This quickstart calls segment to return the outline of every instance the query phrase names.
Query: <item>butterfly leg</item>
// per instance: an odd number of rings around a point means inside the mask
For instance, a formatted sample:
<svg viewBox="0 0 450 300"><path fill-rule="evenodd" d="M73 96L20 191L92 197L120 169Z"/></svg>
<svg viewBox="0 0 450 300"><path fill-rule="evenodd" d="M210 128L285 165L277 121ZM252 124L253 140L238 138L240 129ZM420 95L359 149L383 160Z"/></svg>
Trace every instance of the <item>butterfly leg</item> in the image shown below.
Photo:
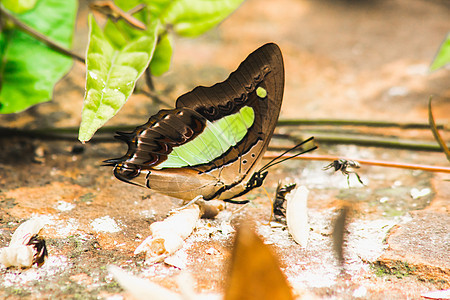
<svg viewBox="0 0 450 300"><path fill-rule="evenodd" d="M170 212L170 214L174 213L186 208L191 205L198 202L204 201L202 195L198 195L193 199L188 202L188 203L183 205L183 206L176 208L172 209Z"/></svg>
<svg viewBox="0 0 450 300"><path fill-rule="evenodd" d="M250 202L249 200L236 200L230 199L226 199L222 201L235 204L246 204Z"/></svg>

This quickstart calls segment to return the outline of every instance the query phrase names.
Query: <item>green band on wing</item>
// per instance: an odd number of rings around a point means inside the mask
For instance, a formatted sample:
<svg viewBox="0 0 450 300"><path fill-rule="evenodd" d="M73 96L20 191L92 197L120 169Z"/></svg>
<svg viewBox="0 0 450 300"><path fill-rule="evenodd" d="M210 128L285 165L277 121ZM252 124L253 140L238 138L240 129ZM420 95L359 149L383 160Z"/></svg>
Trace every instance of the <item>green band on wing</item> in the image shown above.
<svg viewBox="0 0 450 300"><path fill-rule="evenodd" d="M187 166L193 166L207 163L222 155L232 146L234 146L242 140L254 122L254 112L251 107L245 106L239 112L222 118L214 122L207 121L205 129L196 138L189 142L178 147L174 147L172 151L168 156L166 160L154 168L160 169L163 168L177 168Z"/></svg>

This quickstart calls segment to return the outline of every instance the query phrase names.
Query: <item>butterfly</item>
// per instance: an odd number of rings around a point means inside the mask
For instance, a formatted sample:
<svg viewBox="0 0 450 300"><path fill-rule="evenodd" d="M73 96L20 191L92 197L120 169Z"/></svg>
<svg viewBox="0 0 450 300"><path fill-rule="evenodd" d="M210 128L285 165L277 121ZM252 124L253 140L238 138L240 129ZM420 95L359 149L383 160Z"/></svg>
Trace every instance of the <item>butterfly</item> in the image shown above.
<svg viewBox="0 0 450 300"><path fill-rule="evenodd" d="M185 200L191 200L200 195L204 200L219 199L234 203L245 203L249 201L238 201L233 199L246 193L262 184L267 175L266 169L274 163L269 164L258 170L257 168L270 141L279 115L283 97L285 76L283 58L280 48L275 43L267 43L251 53L227 79L210 87L199 86L178 98L174 109L160 111L149 119L148 122L131 132L117 132L116 138L128 143L128 151L123 157L106 160L106 165L114 166L114 174L119 180L149 188L157 192Z"/></svg>

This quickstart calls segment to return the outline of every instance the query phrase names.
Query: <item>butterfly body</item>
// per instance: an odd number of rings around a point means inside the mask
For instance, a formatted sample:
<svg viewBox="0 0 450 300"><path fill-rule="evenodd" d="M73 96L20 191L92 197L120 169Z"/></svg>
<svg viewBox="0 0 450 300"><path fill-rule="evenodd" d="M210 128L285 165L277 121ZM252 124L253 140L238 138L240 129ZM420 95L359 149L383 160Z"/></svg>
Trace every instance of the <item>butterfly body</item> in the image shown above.
<svg viewBox="0 0 450 300"><path fill-rule="evenodd" d="M227 79L210 87L201 86L179 97L176 102L176 108L171 110L162 110L150 118L146 124L138 127L131 133L118 133L117 137L128 144L128 151L123 157L106 161L107 164L114 165L114 174L119 180L150 188L160 193L186 200L190 200L201 194L205 200L215 199L230 199L242 195L261 184L267 173L257 173L257 167L270 140L277 121L281 106L284 87L284 68L281 52L277 45L270 43L261 47L249 55Z"/></svg>

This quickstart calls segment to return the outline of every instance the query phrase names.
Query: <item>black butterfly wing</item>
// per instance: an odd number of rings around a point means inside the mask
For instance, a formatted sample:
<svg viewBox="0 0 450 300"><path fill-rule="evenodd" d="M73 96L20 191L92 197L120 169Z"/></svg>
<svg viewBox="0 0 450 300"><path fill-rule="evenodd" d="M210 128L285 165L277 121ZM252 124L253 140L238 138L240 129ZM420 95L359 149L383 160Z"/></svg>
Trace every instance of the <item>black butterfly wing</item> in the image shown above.
<svg viewBox="0 0 450 300"><path fill-rule="evenodd" d="M123 157L106 161L107 164L115 165L114 175L124 181L146 186L162 193L189 200L200 193L205 199L220 198L225 199L241 193L244 185L260 160L271 138L280 111L284 87L284 68L281 52L277 45L269 43L252 52L241 64L235 72L231 73L228 79L211 87L199 87L179 97L174 110L163 110L151 117L147 123L138 127L132 133L119 133L118 138L127 142L129 149ZM214 148L221 134L216 132L214 139L202 141L204 146L202 154L209 159L197 162L194 155L189 159L181 157L179 166L167 164L170 155L182 148L181 146L195 141L210 125L231 115L239 113L245 107L250 107L255 116L244 137L218 155L207 153L208 147Z"/></svg>
<svg viewBox="0 0 450 300"><path fill-rule="evenodd" d="M208 165L204 165L197 169L203 172L214 172L225 185L219 195L213 195L222 198L231 198L242 191L242 187L255 170L269 143L279 116L284 90L284 66L281 51L276 44L268 43L256 50L243 61L236 71L230 74L229 78L222 82L209 87L200 86L178 98L176 104L177 108L188 107L197 112L208 120L212 122L239 111L243 106L249 106L255 111L255 120L244 139L225 154L214 160ZM265 97L259 97L257 91L261 87L266 93Z"/></svg>

